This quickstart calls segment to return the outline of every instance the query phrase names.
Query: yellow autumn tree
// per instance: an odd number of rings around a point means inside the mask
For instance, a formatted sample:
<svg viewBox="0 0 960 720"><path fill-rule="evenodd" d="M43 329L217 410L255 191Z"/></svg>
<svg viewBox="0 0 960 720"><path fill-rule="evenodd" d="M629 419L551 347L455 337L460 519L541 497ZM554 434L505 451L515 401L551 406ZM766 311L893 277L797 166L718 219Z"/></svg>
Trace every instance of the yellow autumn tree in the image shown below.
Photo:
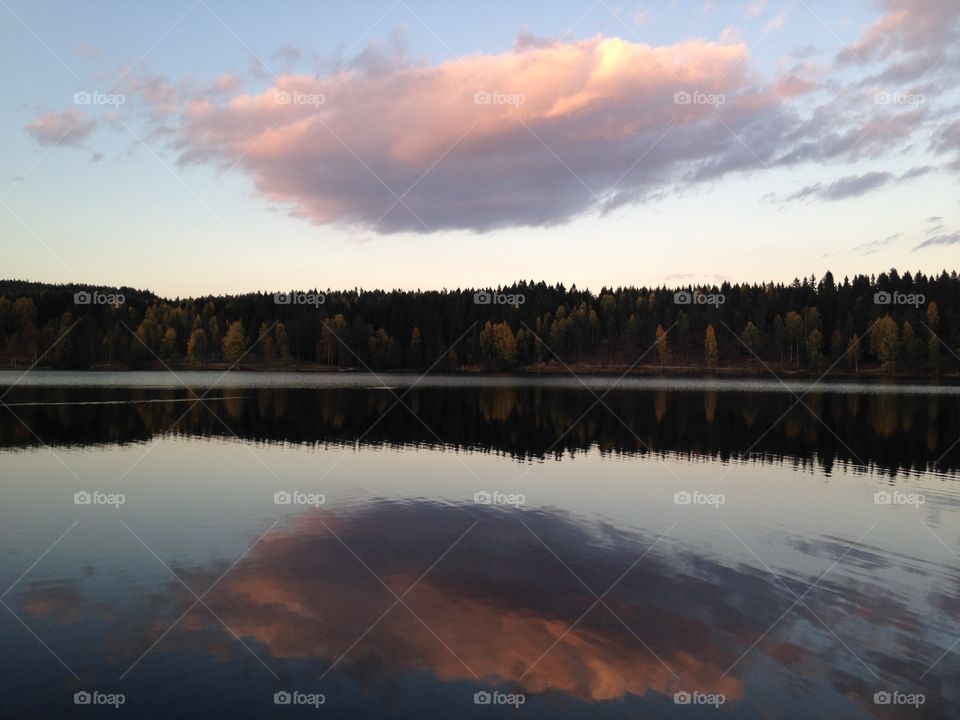
<svg viewBox="0 0 960 720"><path fill-rule="evenodd" d="M222 350L225 358L230 364L238 363L242 356L246 348L247 340L242 322L237 321L230 324L227 332L222 341Z"/></svg>
<svg viewBox="0 0 960 720"><path fill-rule="evenodd" d="M712 324L708 324L705 334L704 346L705 360L708 367L712 369L716 368L718 360L718 349L715 331Z"/></svg>
<svg viewBox="0 0 960 720"><path fill-rule="evenodd" d="M661 370L670 358L670 353L666 333L661 324L658 324L656 329L655 338L655 343L661 368Z"/></svg>

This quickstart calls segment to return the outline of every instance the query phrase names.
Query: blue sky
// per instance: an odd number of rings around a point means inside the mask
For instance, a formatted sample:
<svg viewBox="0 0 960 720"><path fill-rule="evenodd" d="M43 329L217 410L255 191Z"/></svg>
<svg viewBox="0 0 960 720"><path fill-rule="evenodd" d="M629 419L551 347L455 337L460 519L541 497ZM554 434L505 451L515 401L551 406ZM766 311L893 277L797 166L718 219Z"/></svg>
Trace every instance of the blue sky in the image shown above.
<svg viewBox="0 0 960 720"><path fill-rule="evenodd" d="M527 277L590 287L691 282L791 280L798 275L954 268L960 228L957 187L960 128L955 118L960 8L948 0L673 2L450 3L446 2L283 3L271 8L255 3L31 3L3 0L0 39L5 65L0 132L5 174L0 180L0 247L4 277L145 287L169 296L297 287L447 287L493 285ZM124 97L121 105L77 103L78 91Z"/></svg>

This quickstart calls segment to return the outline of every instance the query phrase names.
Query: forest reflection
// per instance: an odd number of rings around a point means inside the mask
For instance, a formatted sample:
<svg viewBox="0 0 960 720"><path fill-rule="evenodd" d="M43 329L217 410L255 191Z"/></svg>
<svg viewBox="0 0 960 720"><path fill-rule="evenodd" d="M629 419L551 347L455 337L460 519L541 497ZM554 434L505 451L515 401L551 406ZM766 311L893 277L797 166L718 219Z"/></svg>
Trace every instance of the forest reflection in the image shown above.
<svg viewBox="0 0 960 720"><path fill-rule="evenodd" d="M450 447L505 454L520 459L558 456L595 447L612 454L671 454L687 457L816 463L829 473L836 463L879 468L888 471L954 471L960 461L960 398L954 395L813 392L798 401L791 393L682 390L612 390L599 401L587 390L517 385L493 387L417 388L397 400L404 390L345 388L254 388L218 390L198 403L192 390L76 387L15 387L5 399L11 410L0 417L0 447L15 447L130 443L168 434L205 437L233 437L257 442L320 445L354 444Z"/></svg>

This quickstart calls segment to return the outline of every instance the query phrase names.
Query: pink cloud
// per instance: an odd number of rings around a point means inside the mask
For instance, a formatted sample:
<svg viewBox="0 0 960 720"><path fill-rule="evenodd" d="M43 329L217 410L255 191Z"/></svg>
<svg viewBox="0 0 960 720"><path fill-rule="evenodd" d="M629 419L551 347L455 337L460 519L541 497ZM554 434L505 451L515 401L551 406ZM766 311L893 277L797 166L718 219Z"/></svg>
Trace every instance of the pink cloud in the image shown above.
<svg viewBox="0 0 960 720"><path fill-rule="evenodd" d="M953 0L883 0L878 3L886 11L877 20L865 28L857 42L842 52L837 58L839 63L848 65L877 60L898 60L897 56L906 53L920 53L931 58L924 71L950 46L958 39L957 21L960 16L960 4Z"/></svg>
<svg viewBox="0 0 960 720"><path fill-rule="evenodd" d="M144 73L131 72L126 74L118 85L118 90L131 98L138 98L149 107L157 118L177 112L181 109L183 98L186 94L183 88L178 88L167 76ZM217 87L228 83L232 75L228 73L218 77L215 81L211 92L218 92Z"/></svg>
<svg viewBox="0 0 960 720"><path fill-rule="evenodd" d="M319 224L338 223L368 227L384 232L454 229L488 230L496 227L561 223L584 211L600 211L639 200L694 171L710 176L710 167L755 168L757 159L743 157L741 144L726 127L744 129L762 117L774 125L787 120L781 99L809 89L797 79L776 86L758 87L750 74L746 46L693 40L662 48L599 37L574 43L528 44L498 55L472 55L436 66L395 66L388 72L345 71L326 78L284 74L264 93L239 95L222 104L201 100L182 113L183 129L178 142L182 162L239 163L269 202L287 204L293 213ZM677 93L684 93L690 103L677 102ZM722 105L709 104L709 98L721 98Z"/></svg>
<svg viewBox="0 0 960 720"><path fill-rule="evenodd" d="M74 49L77 54L90 60L99 60L102 55L102 51L97 47L88 43L81 42L76 45Z"/></svg>
<svg viewBox="0 0 960 720"><path fill-rule="evenodd" d="M240 90L242 83L241 77L237 74L232 72L228 72L220 75L214 79L213 83L209 91L213 94L227 94L236 92Z"/></svg>
<svg viewBox="0 0 960 720"><path fill-rule="evenodd" d="M764 25L764 32L767 33L778 32L785 26L787 18L786 10L781 10L780 13L770 20Z"/></svg>
<svg viewBox="0 0 960 720"><path fill-rule="evenodd" d="M96 122L85 113L74 109L59 113L53 112L46 113L27 124L24 129L39 142L46 145L58 144L67 145L74 145L78 144L87 138L96 126Z"/></svg>

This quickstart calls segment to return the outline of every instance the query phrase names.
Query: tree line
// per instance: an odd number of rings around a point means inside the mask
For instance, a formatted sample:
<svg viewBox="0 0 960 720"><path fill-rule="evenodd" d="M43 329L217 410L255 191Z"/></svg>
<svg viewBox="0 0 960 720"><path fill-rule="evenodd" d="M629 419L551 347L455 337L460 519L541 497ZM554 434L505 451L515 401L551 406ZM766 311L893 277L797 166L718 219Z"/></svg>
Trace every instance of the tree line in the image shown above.
<svg viewBox="0 0 960 720"><path fill-rule="evenodd" d="M169 300L138 289L0 281L0 364L6 367L92 368L221 367L306 367L389 370L538 369L574 364L581 370L592 365L672 369L753 369L816 373L832 368L852 373L929 374L958 371L960 280L956 271L933 276L892 271L875 276L859 275L837 282L830 272L784 284L724 284L713 287L604 288L597 292L524 281L489 292L467 289L427 291L314 290L306 295L316 301L301 304L268 292Z"/></svg>

